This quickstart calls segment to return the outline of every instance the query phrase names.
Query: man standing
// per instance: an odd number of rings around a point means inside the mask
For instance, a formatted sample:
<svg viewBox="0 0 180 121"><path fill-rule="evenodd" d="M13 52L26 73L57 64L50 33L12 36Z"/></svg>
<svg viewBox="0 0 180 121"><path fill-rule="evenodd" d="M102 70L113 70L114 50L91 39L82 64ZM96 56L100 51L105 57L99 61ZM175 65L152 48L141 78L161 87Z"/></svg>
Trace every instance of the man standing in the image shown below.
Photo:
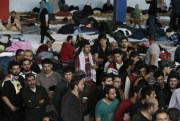
<svg viewBox="0 0 180 121"><path fill-rule="evenodd" d="M72 79L73 75L73 69L69 67L67 67L63 70L64 76L64 78L59 82L58 83L55 88L54 100L54 104L56 109L58 112L58 114L60 114L61 104L63 96L67 93L69 89L69 85Z"/></svg>
<svg viewBox="0 0 180 121"><path fill-rule="evenodd" d="M123 52L119 49L116 49L113 51L114 55L114 61L109 64L108 68L107 73L111 73L115 75L119 75L119 70L123 65L123 58L122 60L123 56Z"/></svg>
<svg viewBox="0 0 180 121"><path fill-rule="evenodd" d="M157 99L153 98L149 98L151 99L147 100L147 102L145 102L145 104L141 111L140 111L134 115L132 116L132 120L130 121L151 121L152 119L152 115L155 114L158 109L158 103Z"/></svg>
<svg viewBox="0 0 180 121"><path fill-rule="evenodd" d="M29 73L26 75L26 79L28 87L23 91L22 95L25 108L25 121L41 121L45 112L45 108L48 103L49 99L48 100L48 95L44 87L38 86L37 87L36 82L35 75L31 73Z"/></svg>
<svg viewBox="0 0 180 121"><path fill-rule="evenodd" d="M73 79L70 83L70 85L71 91L65 94L62 100L61 107L61 114L63 121L83 121L82 107L81 105L80 98L80 94L83 90L84 86L85 77L81 76L77 77L75 78L77 79Z"/></svg>
<svg viewBox="0 0 180 121"><path fill-rule="evenodd" d="M48 93L50 99L52 99L54 94L54 92L51 92L54 90L49 90L49 88L54 86L59 82L60 82L62 78L60 74L56 72L55 72L51 69L53 69L53 62L49 59L44 59L42 62L42 72L40 73L36 76L37 82L37 84L44 87Z"/></svg>
<svg viewBox="0 0 180 121"><path fill-rule="evenodd" d="M47 36L53 43L55 41L49 33L47 32L49 28L49 19L48 12L46 8L43 8L43 6L41 2L39 2L40 8L41 9L35 8L32 10L37 13L38 13L38 16L40 20L40 24L41 34L41 43L45 42L44 41L44 37Z"/></svg>
<svg viewBox="0 0 180 121"><path fill-rule="evenodd" d="M95 82L96 82L96 73L95 69L97 69L97 67L94 63L94 61L92 57L92 54L90 53L91 49L91 46L88 40L83 40L82 45L82 50L78 56L75 61L75 71L82 70L85 72L87 77L86 80L87 83L91 83L92 85L92 81Z"/></svg>
<svg viewBox="0 0 180 121"><path fill-rule="evenodd" d="M175 90L172 95L171 98L169 105L169 108L178 108L176 109L180 110L180 97L179 92L180 94L180 88L179 88Z"/></svg>
<svg viewBox="0 0 180 121"><path fill-rule="evenodd" d="M116 99L116 91L115 87L111 85L107 85L104 90L105 93L105 97L99 101L96 105L95 114L95 120L98 121L113 121L114 113L119 103L118 99Z"/></svg>
<svg viewBox="0 0 180 121"><path fill-rule="evenodd" d="M157 0L146 0L147 3L150 4L148 12L149 18L148 16L147 24L149 28L149 32L152 33L156 33L157 31L156 21L157 9Z"/></svg>
<svg viewBox="0 0 180 121"><path fill-rule="evenodd" d="M25 79L25 75L29 73L31 73L35 75L36 76L37 75L33 70L32 72L31 67L32 63L31 60L27 59L23 59L21 62L21 71L20 75Z"/></svg>
<svg viewBox="0 0 180 121"><path fill-rule="evenodd" d="M7 75L5 78L5 79L2 84L2 99L4 103L4 107L6 115L7 115L8 121L23 121L22 116L22 98L21 94L24 87L24 80L22 76L19 76L20 72L20 64L18 62L14 61L13 61L9 64L10 72L12 74Z"/></svg>
<svg viewBox="0 0 180 121"><path fill-rule="evenodd" d="M154 65L158 67L158 60L160 53L160 49L158 45L157 45L155 41L156 41L156 37L155 34L150 34L149 37L149 41L150 45L147 51L146 52L146 60L145 60L147 65Z"/></svg>

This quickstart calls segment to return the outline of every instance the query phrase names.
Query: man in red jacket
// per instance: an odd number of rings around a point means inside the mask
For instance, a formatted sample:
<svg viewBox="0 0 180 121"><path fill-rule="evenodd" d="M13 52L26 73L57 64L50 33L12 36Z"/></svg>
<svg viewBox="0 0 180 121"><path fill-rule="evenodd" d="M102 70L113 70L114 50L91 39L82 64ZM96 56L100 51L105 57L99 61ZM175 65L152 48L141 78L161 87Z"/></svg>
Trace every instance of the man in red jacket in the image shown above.
<svg viewBox="0 0 180 121"><path fill-rule="evenodd" d="M75 50L72 44L73 38L74 37L70 35L68 36L67 37L66 42L63 43L62 46L60 53L60 60L64 63L68 63L73 61L74 57Z"/></svg>

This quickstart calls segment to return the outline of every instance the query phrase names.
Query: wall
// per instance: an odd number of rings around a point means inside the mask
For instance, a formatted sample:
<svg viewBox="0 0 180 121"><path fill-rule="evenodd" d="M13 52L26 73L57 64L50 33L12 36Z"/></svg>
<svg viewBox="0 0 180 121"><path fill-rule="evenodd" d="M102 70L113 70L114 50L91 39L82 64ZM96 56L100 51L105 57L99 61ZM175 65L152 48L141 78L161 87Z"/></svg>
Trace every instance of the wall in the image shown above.
<svg viewBox="0 0 180 121"><path fill-rule="evenodd" d="M14 10L18 12L25 12L30 11L36 6L38 6L38 2L41 0L9 0L10 4L10 11ZM102 8L103 4L108 0L66 0L66 2L68 5L72 5L79 6L81 10L84 7L82 6L88 2L86 1L91 1L92 3L92 7L98 7ZM127 0L127 6L131 6L134 7L136 3L137 4L138 3L141 9L148 9L148 7L149 5L145 3L145 0ZM169 5L170 1L171 0L164 0L168 3L166 4ZM111 0L112 2L114 1L112 0Z"/></svg>

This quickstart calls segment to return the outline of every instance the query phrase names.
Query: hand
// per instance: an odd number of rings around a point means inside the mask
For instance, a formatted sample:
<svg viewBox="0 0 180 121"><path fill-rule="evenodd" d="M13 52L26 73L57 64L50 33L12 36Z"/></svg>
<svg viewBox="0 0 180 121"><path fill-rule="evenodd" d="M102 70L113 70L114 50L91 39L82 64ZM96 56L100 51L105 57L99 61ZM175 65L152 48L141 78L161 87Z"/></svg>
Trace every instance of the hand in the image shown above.
<svg viewBox="0 0 180 121"><path fill-rule="evenodd" d="M17 108L16 107L12 106L11 105L10 110L13 112L17 110Z"/></svg>
<svg viewBox="0 0 180 121"><path fill-rule="evenodd" d="M130 121L130 118L129 113L125 113L123 117L123 120L126 121Z"/></svg>

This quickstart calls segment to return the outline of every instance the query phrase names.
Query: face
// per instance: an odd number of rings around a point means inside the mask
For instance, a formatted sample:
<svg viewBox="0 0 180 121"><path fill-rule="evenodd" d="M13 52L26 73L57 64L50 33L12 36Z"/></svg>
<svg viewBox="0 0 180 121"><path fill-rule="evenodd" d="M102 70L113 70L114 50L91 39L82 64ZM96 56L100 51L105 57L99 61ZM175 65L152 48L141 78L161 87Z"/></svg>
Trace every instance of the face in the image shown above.
<svg viewBox="0 0 180 121"><path fill-rule="evenodd" d="M24 51L21 51L19 55L17 56L17 60L20 60L24 58Z"/></svg>
<svg viewBox="0 0 180 121"><path fill-rule="evenodd" d="M43 64L43 66L42 67L45 74L48 74L52 72L53 65L51 64Z"/></svg>
<svg viewBox="0 0 180 121"><path fill-rule="evenodd" d="M127 48L128 47L128 43L130 43L125 39L123 39L121 44L122 46L122 48Z"/></svg>
<svg viewBox="0 0 180 121"><path fill-rule="evenodd" d="M159 105L157 99L155 99L154 104L154 106L152 112L153 114L157 112L156 111L159 109Z"/></svg>
<svg viewBox="0 0 180 121"><path fill-rule="evenodd" d="M178 80L175 78L170 78L169 83L170 88L172 89L176 89L178 84L179 84L179 80Z"/></svg>
<svg viewBox="0 0 180 121"><path fill-rule="evenodd" d="M110 77L108 78L107 78L105 82L102 82L104 86L107 85L113 85L113 82L111 77Z"/></svg>
<svg viewBox="0 0 180 121"><path fill-rule="evenodd" d="M91 50L91 46L89 45L85 45L85 47L83 47L83 50L85 54L89 54Z"/></svg>
<svg viewBox="0 0 180 121"><path fill-rule="evenodd" d="M131 59L133 60L134 64L138 61L139 61L139 56L135 56L134 58L132 57Z"/></svg>
<svg viewBox="0 0 180 121"><path fill-rule="evenodd" d="M83 78L79 83L77 87L78 87L78 92L82 92L84 87L85 78Z"/></svg>
<svg viewBox="0 0 180 121"><path fill-rule="evenodd" d="M106 94L107 98L112 101L116 98L117 94L116 96L116 92L115 88L111 88L113 89L110 89L109 94Z"/></svg>
<svg viewBox="0 0 180 121"><path fill-rule="evenodd" d="M152 91L150 95L148 96L151 98L156 98L156 94L155 91Z"/></svg>
<svg viewBox="0 0 180 121"><path fill-rule="evenodd" d="M36 80L34 76L31 76L27 78L27 83L30 88L35 88L36 86Z"/></svg>
<svg viewBox="0 0 180 121"><path fill-rule="evenodd" d="M141 68L139 71L141 76L145 76L146 70L145 68Z"/></svg>
<svg viewBox="0 0 180 121"><path fill-rule="evenodd" d="M31 62L28 60L24 61L23 62L22 67L25 72L26 72L30 71L31 67Z"/></svg>
<svg viewBox="0 0 180 121"><path fill-rule="evenodd" d="M156 78L157 83L160 87L164 86L164 77L162 76L158 76L160 77Z"/></svg>
<svg viewBox="0 0 180 121"><path fill-rule="evenodd" d="M115 59L114 58L112 55L108 55L107 58L108 61L111 62Z"/></svg>
<svg viewBox="0 0 180 121"><path fill-rule="evenodd" d="M107 39L103 38L99 40L101 41L100 42L101 46L105 46L107 41Z"/></svg>
<svg viewBox="0 0 180 121"><path fill-rule="evenodd" d="M24 52L24 58L31 60L33 59L33 56L31 52Z"/></svg>
<svg viewBox="0 0 180 121"><path fill-rule="evenodd" d="M121 64L122 62L122 56L119 54L114 54L114 58L116 63Z"/></svg>
<svg viewBox="0 0 180 121"><path fill-rule="evenodd" d="M13 17L17 16L15 15L17 14L13 12L11 15Z"/></svg>
<svg viewBox="0 0 180 121"><path fill-rule="evenodd" d="M11 68L13 69L10 69L11 74L15 76L19 76L20 72L20 68L21 69L19 65L16 65Z"/></svg>
<svg viewBox="0 0 180 121"><path fill-rule="evenodd" d="M165 113L160 113L156 115L156 121L169 121L169 115L168 117L167 113L163 112Z"/></svg>
<svg viewBox="0 0 180 121"><path fill-rule="evenodd" d="M50 121L50 118L46 117L45 118L44 116L43 121Z"/></svg>
<svg viewBox="0 0 180 121"><path fill-rule="evenodd" d="M64 76L66 80L70 83L70 82L72 79L72 74L73 76L72 72L66 72L68 73L64 73Z"/></svg>
<svg viewBox="0 0 180 121"><path fill-rule="evenodd" d="M122 83L121 84L121 79L119 77L115 77L114 81L113 82L113 86L118 89L119 89Z"/></svg>

